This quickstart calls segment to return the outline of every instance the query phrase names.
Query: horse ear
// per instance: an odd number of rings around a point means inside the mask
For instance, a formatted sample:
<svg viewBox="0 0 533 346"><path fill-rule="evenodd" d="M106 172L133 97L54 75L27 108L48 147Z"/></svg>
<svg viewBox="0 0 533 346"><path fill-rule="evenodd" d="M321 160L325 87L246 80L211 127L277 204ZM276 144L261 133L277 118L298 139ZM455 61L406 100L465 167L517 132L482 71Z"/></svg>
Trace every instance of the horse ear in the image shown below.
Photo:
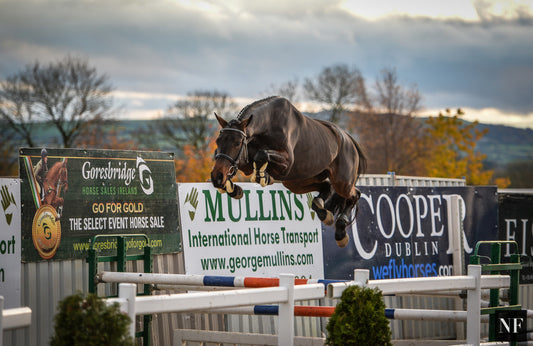
<svg viewBox="0 0 533 346"><path fill-rule="evenodd" d="M222 128L224 128L228 126L228 122L226 121L215 112L214 113L216 118Z"/></svg>
<svg viewBox="0 0 533 346"><path fill-rule="evenodd" d="M247 129L246 128L248 125L253 116L253 114L251 114L251 115L247 117L247 118L242 121L241 120L241 125L243 129Z"/></svg>

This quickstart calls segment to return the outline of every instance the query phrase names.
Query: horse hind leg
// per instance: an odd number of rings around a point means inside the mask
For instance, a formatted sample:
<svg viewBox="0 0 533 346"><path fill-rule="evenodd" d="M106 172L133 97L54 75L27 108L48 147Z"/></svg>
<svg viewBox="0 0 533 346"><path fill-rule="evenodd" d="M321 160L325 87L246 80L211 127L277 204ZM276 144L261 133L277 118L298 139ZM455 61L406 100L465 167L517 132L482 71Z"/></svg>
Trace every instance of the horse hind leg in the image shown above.
<svg viewBox="0 0 533 346"><path fill-rule="evenodd" d="M335 224L335 239L337 244L340 248L344 248L349 242L349 236L346 231L346 227L351 223L349 216L355 204L355 199L350 198L348 199L344 199L340 205L340 211L336 219Z"/></svg>
<svg viewBox="0 0 533 346"><path fill-rule="evenodd" d="M336 220L335 227L336 227L335 234L335 239L339 247L344 248L348 244L349 240L349 236L346 231L346 227L354 221L354 219L351 220L349 216L351 216L354 206L356 209L354 218L357 216L358 210L358 204L361 194L360 190L354 187L354 196L343 200L342 204L338 204L341 208L341 209Z"/></svg>

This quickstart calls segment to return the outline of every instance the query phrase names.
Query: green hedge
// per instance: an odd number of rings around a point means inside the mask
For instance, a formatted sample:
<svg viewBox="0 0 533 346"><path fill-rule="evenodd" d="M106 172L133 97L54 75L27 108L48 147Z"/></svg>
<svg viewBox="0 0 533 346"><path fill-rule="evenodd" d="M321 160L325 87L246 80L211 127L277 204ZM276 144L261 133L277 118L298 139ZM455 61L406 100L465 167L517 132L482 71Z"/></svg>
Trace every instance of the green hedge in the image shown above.
<svg viewBox="0 0 533 346"><path fill-rule="evenodd" d="M326 328L328 333L326 344L331 346L344 345L392 345L391 340L391 332L388 319L385 316L385 305L382 299L381 291L377 288L373 289L356 286L351 286L343 291L340 303L337 306L334 313L330 319Z"/></svg>
<svg viewBox="0 0 533 346"><path fill-rule="evenodd" d="M69 296L58 303L58 311L54 318L54 333L51 339L50 346L77 345L133 345L133 340L129 335L128 331L131 320L129 316L120 311L118 303L108 306L106 305L105 301L94 294L90 294L85 298L81 292L75 295Z"/></svg>

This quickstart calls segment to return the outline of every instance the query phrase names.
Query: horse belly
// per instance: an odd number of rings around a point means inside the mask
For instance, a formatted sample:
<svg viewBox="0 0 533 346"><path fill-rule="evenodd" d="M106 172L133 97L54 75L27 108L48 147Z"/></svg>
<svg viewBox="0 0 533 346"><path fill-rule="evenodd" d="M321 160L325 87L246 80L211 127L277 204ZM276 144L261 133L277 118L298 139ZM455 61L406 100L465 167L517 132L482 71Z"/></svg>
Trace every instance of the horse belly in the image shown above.
<svg viewBox="0 0 533 346"><path fill-rule="evenodd" d="M325 171L330 171L332 162L334 161L335 157L329 153L325 153L324 151L311 150L301 153L295 152L294 157L294 163L291 170L287 176L287 180L304 179L314 177L321 174Z"/></svg>

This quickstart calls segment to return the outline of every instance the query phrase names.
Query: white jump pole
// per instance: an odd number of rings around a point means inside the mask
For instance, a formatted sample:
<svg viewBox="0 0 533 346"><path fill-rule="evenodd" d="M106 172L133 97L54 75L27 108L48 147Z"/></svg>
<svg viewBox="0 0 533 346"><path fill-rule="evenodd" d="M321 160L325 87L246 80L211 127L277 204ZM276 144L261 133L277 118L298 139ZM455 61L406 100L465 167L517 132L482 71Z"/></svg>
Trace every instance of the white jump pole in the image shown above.
<svg viewBox="0 0 533 346"><path fill-rule="evenodd" d="M120 283L119 286L119 293L118 298L126 301L121 304L121 310L127 313L131 320L129 328L129 335L135 340L135 333L136 311L136 298L137 288L136 284L126 283Z"/></svg>
<svg viewBox="0 0 533 346"><path fill-rule="evenodd" d="M280 278L279 285L287 289L288 294L286 303L279 303L278 328L278 345L285 345L292 346L294 343L294 280L295 276L292 274L280 274L279 277Z"/></svg>
<svg viewBox="0 0 533 346"><path fill-rule="evenodd" d="M452 247L453 271L453 275L464 275L464 253L463 238L462 240L463 233L461 213L461 204L459 195L452 195L450 198L450 202L447 216L450 223L449 241ZM465 339L465 327L464 323L456 323L456 333L457 339ZM463 299L456 298L454 303L456 310L463 310Z"/></svg>
<svg viewBox="0 0 533 346"><path fill-rule="evenodd" d="M468 291L467 302L467 327L466 340L468 344L475 345L480 345L481 319L481 265L468 265L468 276L474 277L475 283L475 288Z"/></svg>

